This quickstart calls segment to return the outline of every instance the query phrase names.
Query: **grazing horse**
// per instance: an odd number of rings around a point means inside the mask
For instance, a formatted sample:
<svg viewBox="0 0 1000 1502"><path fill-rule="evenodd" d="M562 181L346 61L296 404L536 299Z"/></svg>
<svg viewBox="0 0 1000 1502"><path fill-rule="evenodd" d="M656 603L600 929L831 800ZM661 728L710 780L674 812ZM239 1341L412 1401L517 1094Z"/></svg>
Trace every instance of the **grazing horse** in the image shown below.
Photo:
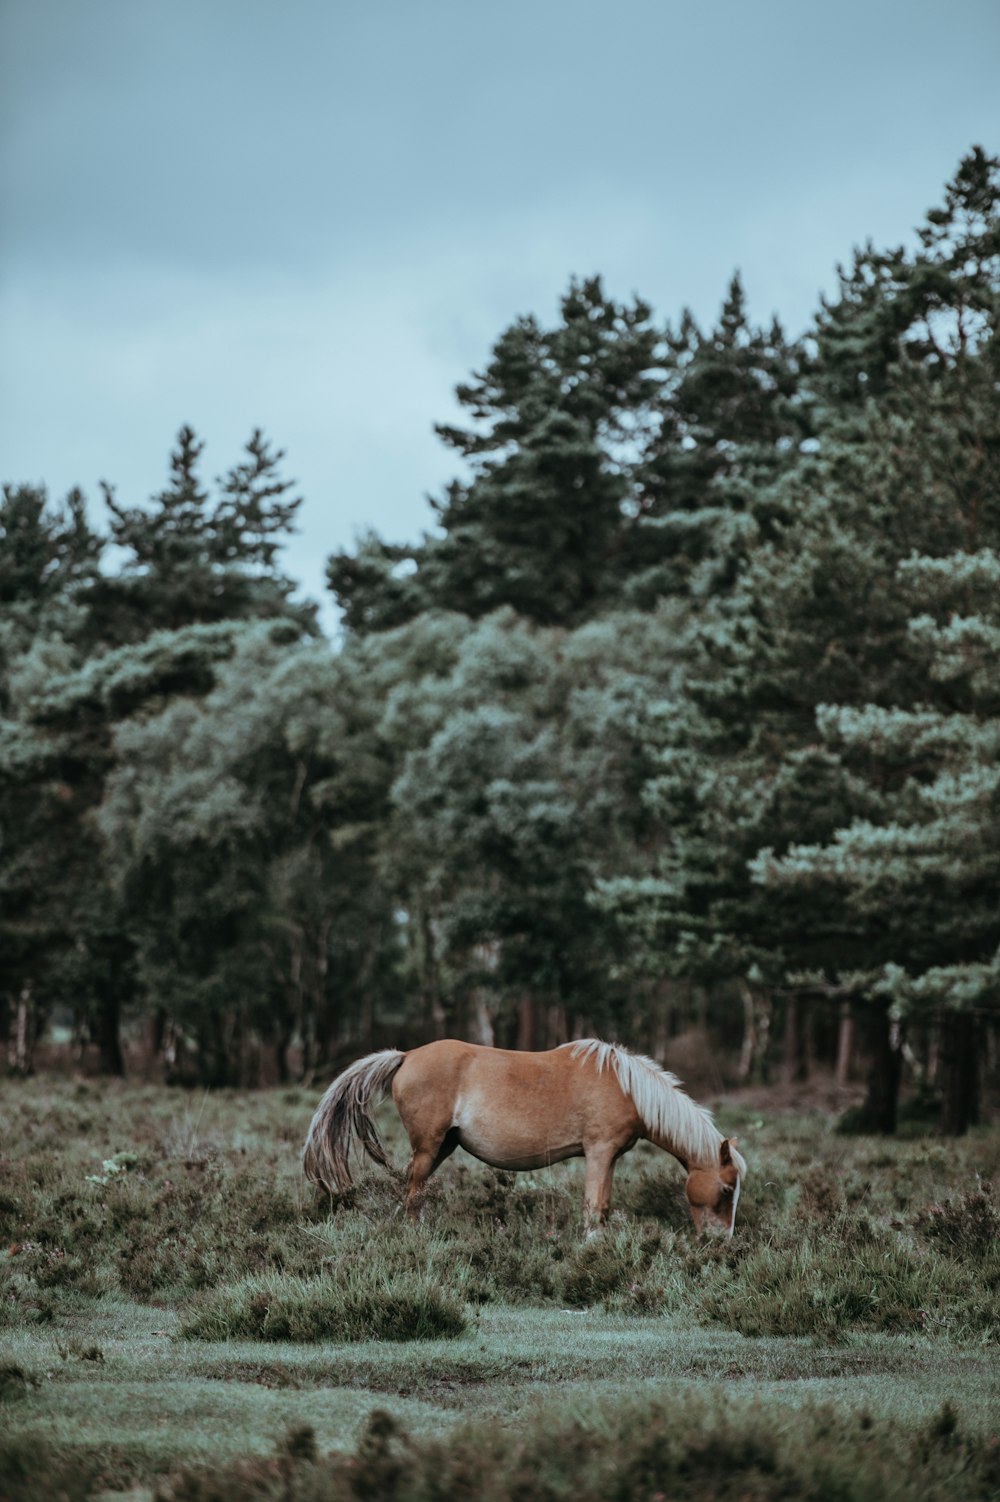
<svg viewBox="0 0 1000 1502"><path fill-rule="evenodd" d="M388 1050L368 1055L347 1068L325 1092L314 1115L303 1151L306 1177L332 1194L352 1184L348 1155L354 1142L385 1167L386 1154L368 1109L389 1088L412 1147L405 1196L405 1210L412 1216L429 1177L458 1145L480 1160L502 1170L530 1170L582 1154L585 1159L584 1228L589 1232L605 1222L609 1208L614 1164L642 1138L671 1153L686 1170L686 1193L696 1230L717 1222L731 1237L745 1164L734 1139L723 1138L708 1112L690 1099L674 1076L649 1059L611 1043L583 1039L545 1052L509 1051L443 1039L409 1051Z"/></svg>

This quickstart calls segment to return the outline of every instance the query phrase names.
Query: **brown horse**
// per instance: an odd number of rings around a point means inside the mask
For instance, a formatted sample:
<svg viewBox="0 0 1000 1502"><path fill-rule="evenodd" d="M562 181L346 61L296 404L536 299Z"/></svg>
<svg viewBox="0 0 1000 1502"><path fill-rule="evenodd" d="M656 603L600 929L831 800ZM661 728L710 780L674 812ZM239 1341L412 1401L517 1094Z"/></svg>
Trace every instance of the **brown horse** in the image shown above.
<svg viewBox="0 0 1000 1502"><path fill-rule="evenodd" d="M501 1050L445 1039L407 1052L388 1050L364 1057L342 1072L322 1097L311 1124L302 1157L306 1176L332 1194L351 1185L349 1151L355 1141L380 1164L388 1166L384 1148L369 1114L369 1107L391 1085L393 1100L412 1146L405 1198L406 1212L413 1216L428 1178L458 1146L497 1169L529 1170L581 1155L585 1158L585 1227L588 1232L604 1223L609 1209L614 1164L642 1138L671 1153L687 1171L686 1193L696 1229L718 1222L731 1237L745 1164L734 1139L723 1138L707 1110L694 1103L672 1075L650 1059L613 1044L585 1039L540 1053Z"/></svg>

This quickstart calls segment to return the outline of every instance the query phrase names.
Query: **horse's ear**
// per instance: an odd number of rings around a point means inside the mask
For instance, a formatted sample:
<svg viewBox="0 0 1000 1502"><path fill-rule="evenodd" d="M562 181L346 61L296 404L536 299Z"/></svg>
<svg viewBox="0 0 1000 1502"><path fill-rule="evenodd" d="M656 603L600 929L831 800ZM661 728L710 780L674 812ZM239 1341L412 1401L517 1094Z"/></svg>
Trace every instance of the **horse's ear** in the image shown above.
<svg viewBox="0 0 1000 1502"><path fill-rule="evenodd" d="M731 1144L730 1139L726 1138L722 1142L720 1150L720 1162L723 1167L730 1164L732 1160L730 1148Z"/></svg>

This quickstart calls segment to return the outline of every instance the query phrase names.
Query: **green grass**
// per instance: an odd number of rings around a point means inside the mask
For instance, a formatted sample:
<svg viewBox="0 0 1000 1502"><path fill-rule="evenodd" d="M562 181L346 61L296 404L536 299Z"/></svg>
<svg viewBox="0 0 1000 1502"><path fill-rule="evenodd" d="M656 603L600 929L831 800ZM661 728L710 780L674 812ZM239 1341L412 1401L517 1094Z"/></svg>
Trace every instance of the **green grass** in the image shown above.
<svg viewBox="0 0 1000 1502"><path fill-rule="evenodd" d="M566 1497L643 1496L734 1496L929 1497L951 1495L1000 1496L996 1467L1000 1261L995 1185L1000 1167L1000 1132L984 1129L959 1142L836 1137L824 1120L720 1115L746 1146L751 1168L733 1241L694 1239L673 1160L641 1146L618 1169L615 1216L601 1238L580 1241L580 1165L512 1177L456 1157L433 1182L422 1223L413 1228L399 1214L399 1180L375 1171L331 1209L303 1184L297 1158L315 1093L298 1090L188 1097L162 1089L37 1080L5 1090L0 1133L0 1493L81 1499L133 1485L192 1502L232 1496ZM910 1491L900 1456L926 1453ZM390 1110L383 1125L404 1160Z"/></svg>
<svg viewBox="0 0 1000 1502"><path fill-rule="evenodd" d="M291 1429L311 1427L318 1454L356 1455L375 1409L388 1411L413 1445L429 1446L454 1433L460 1453L492 1454L490 1436L497 1430L541 1451L540 1425L562 1430L571 1418L598 1435L599 1446L636 1423L635 1412L674 1414L715 1410L788 1441L814 1413L828 1414L837 1434L850 1435L850 1422L868 1414L899 1443L931 1426L947 1394L965 1434L985 1446L997 1423L994 1353L915 1338L864 1335L833 1348L800 1338L751 1340L720 1330L702 1330L681 1319L609 1316L597 1311L483 1309L460 1339L386 1345L378 1342L311 1346L242 1341L207 1343L176 1339L177 1317L122 1304L75 1325L77 1347L99 1345L103 1361L58 1352L53 1339L34 1329L13 1339L11 1356L39 1384L7 1404L4 1415L21 1454L94 1463L99 1481L124 1486L136 1476L152 1485L177 1475L179 1461L226 1470L248 1456L273 1456ZM576 1495L581 1481L574 1470L568 1477Z"/></svg>
<svg viewBox="0 0 1000 1502"><path fill-rule="evenodd" d="M373 1268L353 1269L342 1277L329 1267L321 1277L309 1279L281 1273L244 1278L204 1295L187 1316L180 1332L187 1337L206 1340L246 1338L274 1341L314 1342L318 1341L413 1340L460 1335L467 1323L463 1305L454 1295L441 1290L427 1274L406 1273L394 1276L382 1272L377 1263Z"/></svg>

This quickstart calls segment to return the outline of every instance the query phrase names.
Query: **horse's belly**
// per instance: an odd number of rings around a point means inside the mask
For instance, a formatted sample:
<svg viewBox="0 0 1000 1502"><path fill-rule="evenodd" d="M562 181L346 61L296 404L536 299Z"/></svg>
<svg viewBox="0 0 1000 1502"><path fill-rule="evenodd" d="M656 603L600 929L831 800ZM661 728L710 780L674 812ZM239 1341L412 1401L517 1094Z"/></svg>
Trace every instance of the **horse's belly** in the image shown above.
<svg viewBox="0 0 1000 1502"><path fill-rule="evenodd" d="M586 1103L560 1079L561 1070L553 1077L552 1055L494 1054L484 1049L467 1069L453 1104L451 1124L459 1144L474 1156L496 1168L515 1171L536 1169L583 1154L589 1121ZM565 1060L556 1055L557 1064Z"/></svg>
<svg viewBox="0 0 1000 1502"><path fill-rule="evenodd" d="M557 1143L541 1147L499 1134L463 1129L459 1133L459 1145L478 1159L498 1169L513 1171L537 1169L568 1158L583 1155L582 1142Z"/></svg>

